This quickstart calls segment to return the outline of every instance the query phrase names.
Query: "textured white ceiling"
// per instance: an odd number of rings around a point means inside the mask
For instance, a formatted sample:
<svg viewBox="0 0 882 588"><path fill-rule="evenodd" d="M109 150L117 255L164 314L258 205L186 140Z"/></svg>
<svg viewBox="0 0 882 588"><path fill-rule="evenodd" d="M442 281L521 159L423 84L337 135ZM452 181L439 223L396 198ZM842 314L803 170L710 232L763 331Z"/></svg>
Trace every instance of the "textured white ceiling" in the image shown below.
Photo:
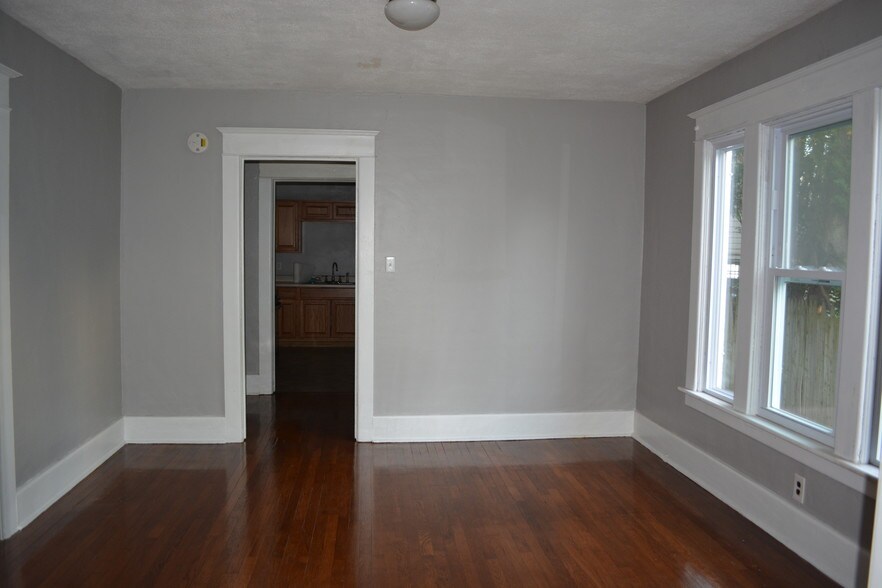
<svg viewBox="0 0 882 588"><path fill-rule="evenodd" d="M644 102L832 5L837 0L439 0L442 15L434 25L420 32L403 32L386 21L381 0L0 0L0 8L125 88L277 88L331 91L411 93L630 101Z"/></svg>

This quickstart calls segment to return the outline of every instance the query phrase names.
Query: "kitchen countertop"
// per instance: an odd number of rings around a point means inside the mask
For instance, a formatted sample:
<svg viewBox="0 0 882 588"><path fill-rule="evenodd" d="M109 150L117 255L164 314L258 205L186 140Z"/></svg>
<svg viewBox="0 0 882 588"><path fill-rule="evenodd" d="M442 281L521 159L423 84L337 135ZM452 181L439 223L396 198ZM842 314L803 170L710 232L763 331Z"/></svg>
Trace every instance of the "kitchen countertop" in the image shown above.
<svg viewBox="0 0 882 588"><path fill-rule="evenodd" d="M295 287L318 288L354 288L356 284L320 284L298 283L293 282L293 280L277 279L275 281L276 286L290 286Z"/></svg>

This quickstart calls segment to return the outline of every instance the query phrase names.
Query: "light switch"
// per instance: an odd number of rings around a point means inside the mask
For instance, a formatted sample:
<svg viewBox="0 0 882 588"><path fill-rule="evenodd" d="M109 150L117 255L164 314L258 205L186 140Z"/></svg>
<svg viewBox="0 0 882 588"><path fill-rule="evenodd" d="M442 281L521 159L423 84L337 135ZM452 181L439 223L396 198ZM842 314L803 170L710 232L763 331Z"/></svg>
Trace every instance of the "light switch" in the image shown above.
<svg viewBox="0 0 882 588"><path fill-rule="evenodd" d="M386 272L395 272L395 257L393 256L388 256L390 257L386 257Z"/></svg>

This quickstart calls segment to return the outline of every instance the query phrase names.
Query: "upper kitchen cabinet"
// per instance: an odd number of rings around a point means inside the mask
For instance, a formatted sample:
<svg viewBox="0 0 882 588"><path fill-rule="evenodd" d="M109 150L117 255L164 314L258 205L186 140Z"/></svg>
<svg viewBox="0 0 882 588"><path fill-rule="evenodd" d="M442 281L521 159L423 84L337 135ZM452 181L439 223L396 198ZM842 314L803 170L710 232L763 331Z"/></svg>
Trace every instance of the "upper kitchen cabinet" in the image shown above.
<svg viewBox="0 0 882 588"><path fill-rule="evenodd" d="M355 221L356 217L356 207L354 202L333 202L333 214L334 220L343 221Z"/></svg>
<svg viewBox="0 0 882 588"><path fill-rule="evenodd" d="M355 213L356 209L355 203L350 201L312 201L308 202L302 202L302 221L347 222L354 222L356 217Z"/></svg>
<svg viewBox="0 0 882 588"><path fill-rule="evenodd" d="M333 220L333 202L302 202L302 209L303 213L302 220L307 221L329 221Z"/></svg>
<svg viewBox="0 0 882 588"><path fill-rule="evenodd" d="M296 201L282 200L276 201L276 252L301 252L301 221L300 214L301 203Z"/></svg>

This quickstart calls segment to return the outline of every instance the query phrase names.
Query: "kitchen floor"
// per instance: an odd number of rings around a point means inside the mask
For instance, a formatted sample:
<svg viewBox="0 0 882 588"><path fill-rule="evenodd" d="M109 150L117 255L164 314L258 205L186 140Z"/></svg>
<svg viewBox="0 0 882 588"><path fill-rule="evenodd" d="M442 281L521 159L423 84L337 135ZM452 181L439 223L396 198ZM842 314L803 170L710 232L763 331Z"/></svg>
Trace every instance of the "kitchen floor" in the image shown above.
<svg viewBox="0 0 882 588"><path fill-rule="evenodd" d="M278 347L276 357L276 394L307 393L327 393L331 394L354 393L355 364L355 351L353 347L333 348Z"/></svg>

